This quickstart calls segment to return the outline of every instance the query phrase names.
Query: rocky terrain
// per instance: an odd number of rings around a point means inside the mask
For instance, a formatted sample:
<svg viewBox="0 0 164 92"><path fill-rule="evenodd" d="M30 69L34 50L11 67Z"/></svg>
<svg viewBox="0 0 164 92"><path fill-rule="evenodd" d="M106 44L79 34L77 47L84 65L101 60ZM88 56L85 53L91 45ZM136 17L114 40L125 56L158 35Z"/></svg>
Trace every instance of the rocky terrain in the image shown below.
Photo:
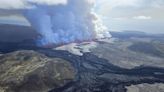
<svg viewBox="0 0 164 92"><path fill-rule="evenodd" d="M127 92L164 92L164 84L158 83L154 84L142 84L136 85L132 85L128 87L127 88Z"/></svg>
<svg viewBox="0 0 164 92"><path fill-rule="evenodd" d="M57 88L62 86L74 79L75 75L75 73L74 69L70 64L70 63L62 59L56 58L49 58L42 54L38 53L34 51L27 51L23 50L25 51L18 51L10 53L0 56L0 92L46 92L53 89L53 88Z"/></svg>
<svg viewBox="0 0 164 92"><path fill-rule="evenodd" d="M160 42L156 42L159 40L153 40L149 39L149 43L146 39L145 41L143 40L141 41L137 39L139 38L128 39L124 40L116 38L115 39L111 38L113 39L106 39L95 42L85 42L80 44L74 43L62 46L55 48L55 50L59 50L68 51L73 54L81 56L83 55L83 53L89 52L101 58L108 60L108 62L115 65L123 68L127 68L129 69L141 66L145 66L160 67L164 67L164 44Z"/></svg>
<svg viewBox="0 0 164 92"><path fill-rule="evenodd" d="M73 43L66 45L52 48L48 48L38 47L33 43L34 41L28 38L21 41L16 41L18 39L12 39L16 42L5 41L0 42L0 90L3 92L131 92L136 91L132 89L137 89L137 92L146 92L147 90L142 89L151 89L150 87L157 92L163 90L159 88L161 88L164 83L164 61L163 52L164 48L162 35L158 36L154 36L141 33L132 33L126 32L126 34L118 33L114 33L114 37L111 39L103 39L92 42L77 43ZM157 84L160 87L153 86Z"/></svg>
<svg viewBox="0 0 164 92"><path fill-rule="evenodd" d="M164 54L160 48L158 46L160 45L153 43L155 42L138 42L127 40L116 39L113 43L104 43L98 44L96 48L91 49L91 53L92 53L101 58L107 59L109 62L115 65L125 68L132 68L140 66L147 66L164 67ZM163 45L162 43L161 48L164 48L164 44Z"/></svg>
<svg viewBox="0 0 164 92"><path fill-rule="evenodd" d="M55 92L126 92L126 90L125 86L138 84L143 83L152 83L163 82L164 84L164 69L149 67L144 67L132 69L128 69L120 68L109 63L104 59L99 58L96 56L89 53L86 53L82 56L78 56L65 51L60 51L48 49L39 49L35 51L37 52L31 51L18 51L6 54L2 56L1 57L1 75L0 79L1 81L0 83L2 92L48 92L46 91ZM74 68L70 67L69 61L71 64ZM75 74L75 70L76 72L76 76L74 76Z"/></svg>

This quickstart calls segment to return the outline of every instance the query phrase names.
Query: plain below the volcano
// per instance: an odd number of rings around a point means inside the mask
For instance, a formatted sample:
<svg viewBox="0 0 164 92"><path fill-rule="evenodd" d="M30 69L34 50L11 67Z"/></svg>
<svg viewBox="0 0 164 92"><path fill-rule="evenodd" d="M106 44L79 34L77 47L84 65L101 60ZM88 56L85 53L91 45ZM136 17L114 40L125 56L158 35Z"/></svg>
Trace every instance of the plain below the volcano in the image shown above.
<svg viewBox="0 0 164 92"><path fill-rule="evenodd" d="M155 83L157 84L146 84L132 85L125 88L127 88L127 92L164 92L164 84L160 83Z"/></svg>
<svg viewBox="0 0 164 92"><path fill-rule="evenodd" d="M150 38L146 38L150 40L149 42L147 41L141 41L137 39L132 39L130 38L126 39L116 38L116 39L113 43L109 43L105 42L104 43L100 42L97 46L96 48L92 48L91 50L91 54L92 53L100 58L103 58L109 61L109 63L111 63L117 66L119 66L125 68L132 68L142 66L147 66L160 67L164 67L164 54L163 52L164 44L159 41L161 40ZM145 48L141 46L143 45L142 44L146 44L146 48L145 46L146 51L143 51L141 50ZM140 46L141 48L139 48L136 44ZM132 47L133 47L133 49L129 48ZM138 49L140 50L137 50Z"/></svg>
<svg viewBox="0 0 164 92"><path fill-rule="evenodd" d="M136 38L137 39L125 39L123 40L119 38L113 38L111 39L106 39L97 41L80 43L73 43L55 48L55 50L62 50L67 51L73 54L83 56L84 53L91 53L99 57L107 60L111 63L117 66L125 68L132 68L140 66L147 66L164 67L164 57L163 49L164 45L160 42L157 41L159 40L155 40L151 38L146 38L150 40L149 42L147 41L141 41ZM143 47L141 49L136 46L137 43L139 46L143 44L146 44L146 50L150 50L146 52L142 51ZM138 49L140 50L132 50L134 49ZM133 49L130 48L133 47ZM153 49L152 47L153 45Z"/></svg>
<svg viewBox="0 0 164 92"><path fill-rule="evenodd" d="M2 55L1 57L0 55L0 92L47 92L57 87L60 87L64 85L75 78L75 73L74 69L69 62L59 58L50 58L45 56L45 55L38 53L34 51L28 51L22 50L24 51L18 51Z"/></svg>

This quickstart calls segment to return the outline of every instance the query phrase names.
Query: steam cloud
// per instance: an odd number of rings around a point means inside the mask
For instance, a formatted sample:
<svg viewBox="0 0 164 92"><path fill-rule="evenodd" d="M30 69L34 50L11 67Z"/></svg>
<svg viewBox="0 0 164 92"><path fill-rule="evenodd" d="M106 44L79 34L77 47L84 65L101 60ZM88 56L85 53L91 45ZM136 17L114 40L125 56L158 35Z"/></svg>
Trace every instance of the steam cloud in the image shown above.
<svg viewBox="0 0 164 92"><path fill-rule="evenodd" d="M95 1L96 0L51 0L53 2L45 2L50 0L27 0L29 6L24 9L23 10L23 14L35 29L40 33L41 37L39 38L38 45L56 44L60 44L73 42L91 40L100 38L111 37L111 36L107 29L102 23L102 22L99 18L94 12L93 9Z"/></svg>

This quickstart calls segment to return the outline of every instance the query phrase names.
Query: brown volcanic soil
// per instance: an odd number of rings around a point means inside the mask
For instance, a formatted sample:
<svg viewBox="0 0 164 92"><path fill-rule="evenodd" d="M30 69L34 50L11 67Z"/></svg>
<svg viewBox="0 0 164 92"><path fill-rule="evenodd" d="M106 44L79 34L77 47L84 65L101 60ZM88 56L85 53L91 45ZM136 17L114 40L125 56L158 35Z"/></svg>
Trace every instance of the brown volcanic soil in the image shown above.
<svg viewBox="0 0 164 92"><path fill-rule="evenodd" d="M75 76L75 72L73 68L70 64L70 63L62 59L56 58L49 58L43 55L33 51L18 51L14 52L0 56L0 92L46 92L53 89L54 88L60 87L72 80L73 80Z"/></svg>

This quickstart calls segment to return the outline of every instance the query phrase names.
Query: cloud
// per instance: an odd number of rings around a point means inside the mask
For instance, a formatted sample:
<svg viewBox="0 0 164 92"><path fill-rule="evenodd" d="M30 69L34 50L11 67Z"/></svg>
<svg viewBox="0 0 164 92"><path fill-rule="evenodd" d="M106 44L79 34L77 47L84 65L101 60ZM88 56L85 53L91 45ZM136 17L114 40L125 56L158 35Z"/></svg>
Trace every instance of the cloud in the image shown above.
<svg viewBox="0 0 164 92"><path fill-rule="evenodd" d="M13 0L15 1L11 0L0 0L0 9L16 9L25 8L25 2L22 1L24 0Z"/></svg>
<svg viewBox="0 0 164 92"><path fill-rule="evenodd" d="M142 16L134 16L133 19L142 20L149 20L153 18L150 16L146 16L140 15Z"/></svg>
<svg viewBox="0 0 164 92"><path fill-rule="evenodd" d="M112 19L116 20L127 20L129 18L125 17L116 17Z"/></svg>
<svg viewBox="0 0 164 92"><path fill-rule="evenodd" d="M163 7L164 3L164 0L102 0L97 2L99 3L97 4L102 5L108 5L108 7L115 8L121 7L119 8L124 7L134 7L139 8L143 7L141 8L150 7Z"/></svg>
<svg viewBox="0 0 164 92"><path fill-rule="evenodd" d="M67 0L0 0L0 17L7 16L17 15L20 16L22 15L22 12L23 10L35 8L35 5L43 5L48 6L62 4L66 4L67 2Z"/></svg>
<svg viewBox="0 0 164 92"><path fill-rule="evenodd" d="M11 0L0 0L0 9L13 9L11 10L18 9L25 9L31 7L31 4L39 4L50 5L65 4L67 3L67 0L13 0L15 1Z"/></svg>
<svg viewBox="0 0 164 92"><path fill-rule="evenodd" d="M140 16L128 17L115 17L112 19L116 20L120 20L118 21L125 20L123 21L127 20L125 21L134 19L137 20L149 20L153 18L151 16L147 16L141 15Z"/></svg>
<svg viewBox="0 0 164 92"><path fill-rule="evenodd" d="M68 1L72 1L71 2L74 0L13 0L15 1L11 0L0 0L0 16L14 15L19 14L20 14L20 13L22 10L36 8L36 5L48 6L61 5L66 5ZM94 4L95 2L95 0L83 0L89 4Z"/></svg>
<svg viewBox="0 0 164 92"><path fill-rule="evenodd" d="M67 4L68 1L73 1L71 0L0 0L0 9L23 9L31 7L33 3L34 4L47 5L54 5L63 4ZM95 3L95 0L83 0L89 3Z"/></svg>
<svg viewBox="0 0 164 92"><path fill-rule="evenodd" d="M96 9L97 9L96 11L104 15L105 14L109 14L110 11L114 12L117 11L115 12L120 11L118 12L124 11L124 12L128 11L132 12L145 10L156 9L162 9L160 8L164 9L164 0L97 0L97 4Z"/></svg>
<svg viewBox="0 0 164 92"><path fill-rule="evenodd" d="M163 18L164 20L164 11L163 13L164 7L164 0L98 0L98 2L96 8L96 12L98 12L101 16L106 17L114 18L118 18L119 20L122 19L127 18L125 19L130 19L135 20L131 17L142 15L150 16L153 17L153 20L157 19L161 19Z"/></svg>
<svg viewBox="0 0 164 92"><path fill-rule="evenodd" d="M163 13L164 7L164 0L98 0L98 2L96 6L96 12L97 12L107 19L104 19L104 20L107 26L112 30L119 30L117 31L124 30L139 30L149 32L149 31L154 32L158 32L156 31L163 33L163 30L164 28L162 24L164 23L164 11Z"/></svg>
<svg viewBox="0 0 164 92"><path fill-rule="evenodd" d="M26 2L35 3L40 4L53 5L62 4L66 4L67 2L67 0L26 0Z"/></svg>

